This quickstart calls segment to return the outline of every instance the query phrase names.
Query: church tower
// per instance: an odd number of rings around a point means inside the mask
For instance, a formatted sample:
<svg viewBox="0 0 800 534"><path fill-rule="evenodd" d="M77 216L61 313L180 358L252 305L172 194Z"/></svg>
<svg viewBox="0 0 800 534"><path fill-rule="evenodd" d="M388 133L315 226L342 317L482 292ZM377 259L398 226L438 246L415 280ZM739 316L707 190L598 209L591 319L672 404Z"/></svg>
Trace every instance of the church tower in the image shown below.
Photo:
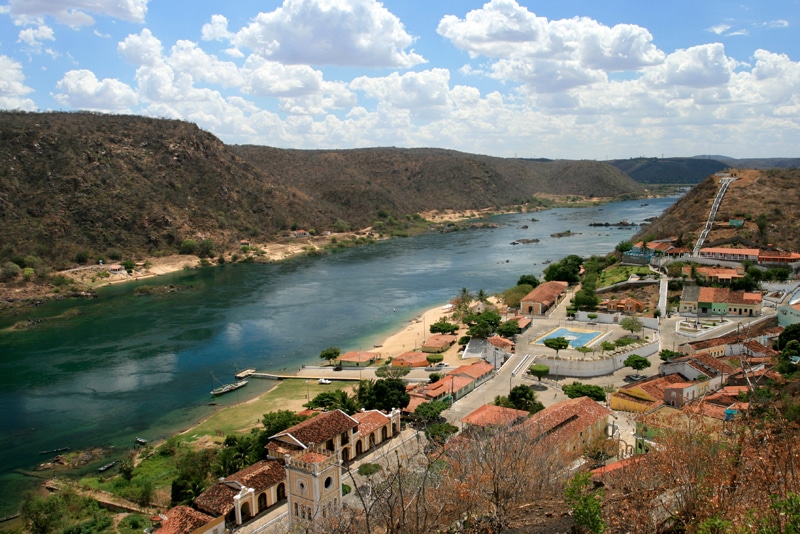
<svg viewBox="0 0 800 534"><path fill-rule="evenodd" d="M288 494L290 531L323 532L327 521L335 520L342 506L341 475L340 463L337 454L329 451L317 452L309 452L314 448L312 444L307 451L292 455L285 455L285 464Z"/></svg>

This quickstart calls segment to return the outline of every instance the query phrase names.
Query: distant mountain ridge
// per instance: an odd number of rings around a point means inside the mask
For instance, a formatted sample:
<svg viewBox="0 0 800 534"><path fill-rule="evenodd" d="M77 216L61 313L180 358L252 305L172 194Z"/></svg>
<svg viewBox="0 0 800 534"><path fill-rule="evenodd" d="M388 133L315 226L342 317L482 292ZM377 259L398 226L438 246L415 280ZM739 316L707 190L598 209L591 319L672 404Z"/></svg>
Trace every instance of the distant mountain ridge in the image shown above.
<svg viewBox="0 0 800 534"><path fill-rule="evenodd" d="M85 250L92 258L116 250L126 257L174 253L185 238L210 239L221 248L235 248L242 238L268 241L294 227L325 231L343 223L354 229L370 226L381 216L401 217L429 210L498 208L527 202L537 195L564 195L607 198L635 198L646 194L640 185L610 164L592 161L540 161L496 158L437 149L290 150L249 146L229 146L193 124L180 121L131 116L84 113L46 113L0 112L0 261L31 254L59 268L70 266L77 253Z"/></svg>
<svg viewBox="0 0 800 534"><path fill-rule="evenodd" d="M800 167L800 158L773 158L739 159L723 156L695 156L693 157L658 158L634 158L608 161L608 163L619 169L636 181L642 184L656 184L693 185L698 184L714 173L730 168L762 169Z"/></svg>

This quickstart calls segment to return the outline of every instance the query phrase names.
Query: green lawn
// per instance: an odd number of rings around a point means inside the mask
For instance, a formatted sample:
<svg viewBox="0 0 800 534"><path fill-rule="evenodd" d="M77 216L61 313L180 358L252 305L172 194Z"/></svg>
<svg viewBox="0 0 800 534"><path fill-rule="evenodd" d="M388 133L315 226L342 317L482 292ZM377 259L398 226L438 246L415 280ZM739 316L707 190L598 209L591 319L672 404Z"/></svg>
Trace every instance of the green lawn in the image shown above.
<svg viewBox="0 0 800 534"><path fill-rule="evenodd" d="M640 276L646 276L652 274L648 267L644 266L613 266L601 272L596 283L598 288L605 287L627 280L632 274L636 274Z"/></svg>

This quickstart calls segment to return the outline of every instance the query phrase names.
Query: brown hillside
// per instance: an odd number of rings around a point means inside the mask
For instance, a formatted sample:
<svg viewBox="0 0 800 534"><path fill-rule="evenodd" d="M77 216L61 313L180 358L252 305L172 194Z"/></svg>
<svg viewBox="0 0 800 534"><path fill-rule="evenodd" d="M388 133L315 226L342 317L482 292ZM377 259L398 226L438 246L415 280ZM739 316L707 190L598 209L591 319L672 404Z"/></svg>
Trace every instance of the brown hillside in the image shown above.
<svg viewBox="0 0 800 534"><path fill-rule="evenodd" d="M242 237L265 242L294 227L323 231L344 225L354 229L370 226L380 217L401 219L404 215L439 209L493 208L525 202L537 194L613 197L643 195L642 187L610 165L593 162L537 162L486 157L434 149L374 149L331 151L303 151L256 147L231 147L191 123L142 117L83 113L38 113L0 112L0 240L0 262L33 254L56 268L70 265L77 252L86 251L91 259L115 251L123 258L174 253L184 239L210 239L220 249L232 249Z"/></svg>
<svg viewBox="0 0 800 534"><path fill-rule="evenodd" d="M703 246L717 246L729 244L765 248L770 245L781 250L800 251L800 228L797 217L800 212L800 169L771 169L766 171L754 170L739 170L737 180L730 185L717 213L714 227ZM634 240L649 236L655 239L673 236L680 237L686 246L692 247L705 224L718 189L719 177L711 176L695 187L651 225L639 232ZM730 219L745 220L742 228L732 228L729 223Z"/></svg>

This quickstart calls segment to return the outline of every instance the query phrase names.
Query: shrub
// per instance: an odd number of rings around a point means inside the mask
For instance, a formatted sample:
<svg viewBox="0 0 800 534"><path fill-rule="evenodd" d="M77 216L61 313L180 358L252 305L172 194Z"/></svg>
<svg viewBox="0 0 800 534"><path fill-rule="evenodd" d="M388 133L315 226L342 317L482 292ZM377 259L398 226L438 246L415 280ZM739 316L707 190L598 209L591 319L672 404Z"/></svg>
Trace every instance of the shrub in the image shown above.
<svg viewBox="0 0 800 534"><path fill-rule="evenodd" d="M199 249L199 244L196 240L190 239L186 239L181 243L180 250L180 254L191 255L196 254Z"/></svg>
<svg viewBox="0 0 800 534"><path fill-rule="evenodd" d="M11 262L6 262L0 270L0 281L6 282L14 280L22 271L21 267L15 263Z"/></svg>

